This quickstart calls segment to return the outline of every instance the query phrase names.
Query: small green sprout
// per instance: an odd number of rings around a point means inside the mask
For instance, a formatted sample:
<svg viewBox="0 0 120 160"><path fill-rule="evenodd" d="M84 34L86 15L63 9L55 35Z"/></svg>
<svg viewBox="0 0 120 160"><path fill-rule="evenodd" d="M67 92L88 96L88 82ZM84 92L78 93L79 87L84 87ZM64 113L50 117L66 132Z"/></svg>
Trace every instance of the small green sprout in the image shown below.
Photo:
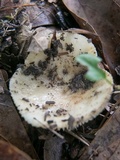
<svg viewBox="0 0 120 160"><path fill-rule="evenodd" d="M91 54L82 54L76 57L76 61L83 65L88 67L88 70L86 74L85 73L85 78L91 81L95 82L96 81L100 81L98 80L104 79L108 81L106 77L106 75L105 71L101 70L103 69L100 69L98 65L102 60L100 57L97 57ZM110 81L109 83L111 83Z"/></svg>

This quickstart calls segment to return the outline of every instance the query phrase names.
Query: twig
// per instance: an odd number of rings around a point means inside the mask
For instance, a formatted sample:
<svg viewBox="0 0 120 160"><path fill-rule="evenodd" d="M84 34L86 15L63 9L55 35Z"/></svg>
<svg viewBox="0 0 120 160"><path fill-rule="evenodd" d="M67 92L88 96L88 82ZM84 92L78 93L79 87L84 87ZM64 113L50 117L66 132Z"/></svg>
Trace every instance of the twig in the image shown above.
<svg viewBox="0 0 120 160"><path fill-rule="evenodd" d="M113 91L113 94L117 94L120 93L120 91Z"/></svg>
<svg viewBox="0 0 120 160"><path fill-rule="evenodd" d="M1 134L0 133L0 137L6 141L6 142L10 143L8 139L7 141L7 138L6 138Z"/></svg>
<svg viewBox="0 0 120 160"><path fill-rule="evenodd" d="M119 7L120 7L120 4L115 0L113 0L114 3Z"/></svg>
<svg viewBox="0 0 120 160"><path fill-rule="evenodd" d="M0 12L13 9L18 8L28 7L31 6L35 6L35 4L25 4L21 5L17 5L9 7L2 7L0 8Z"/></svg>
<svg viewBox="0 0 120 160"><path fill-rule="evenodd" d="M41 123L43 127L44 125L44 128L46 128L56 135L57 136L62 139L64 139L64 137L56 131L46 126L40 122L40 121L35 118L33 119L37 120L40 124Z"/></svg>
<svg viewBox="0 0 120 160"><path fill-rule="evenodd" d="M82 136L81 135L79 136L72 132L73 131L67 131L66 129L66 132L76 138L82 142L86 145L89 146L91 144L87 141L89 140L87 140Z"/></svg>

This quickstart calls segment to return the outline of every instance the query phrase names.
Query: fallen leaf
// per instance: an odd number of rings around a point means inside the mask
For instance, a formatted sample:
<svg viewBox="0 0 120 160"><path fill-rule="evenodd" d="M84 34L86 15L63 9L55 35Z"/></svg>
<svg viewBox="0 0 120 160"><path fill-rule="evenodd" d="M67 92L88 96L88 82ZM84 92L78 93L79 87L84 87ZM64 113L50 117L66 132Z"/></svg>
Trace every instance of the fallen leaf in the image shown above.
<svg viewBox="0 0 120 160"><path fill-rule="evenodd" d="M20 150L18 148L7 142L0 140L0 159L3 160L32 160L27 154Z"/></svg>
<svg viewBox="0 0 120 160"><path fill-rule="evenodd" d="M4 91L4 93L0 94L0 139L5 139L14 145L28 154L33 158L39 159L29 139L25 129L19 116L14 106L12 101L8 90L7 89L6 84L3 77L3 71L0 70L0 86L3 87ZM1 160L1 154L0 156L0 160ZM4 160L8 160L7 158ZM1 143L0 146L1 148Z"/></svg>
<svg viewBox="0 0 120 160"><path fill-rule="evenodd" d="M79 160L86 160L90 159L99 160L104 160L108 159L115 160L119 160L120 158L119 152L120 150L120 115L120 106L111 117L97 133L95 138L90 145L85 151L84 154L79 157Z"/></svg>

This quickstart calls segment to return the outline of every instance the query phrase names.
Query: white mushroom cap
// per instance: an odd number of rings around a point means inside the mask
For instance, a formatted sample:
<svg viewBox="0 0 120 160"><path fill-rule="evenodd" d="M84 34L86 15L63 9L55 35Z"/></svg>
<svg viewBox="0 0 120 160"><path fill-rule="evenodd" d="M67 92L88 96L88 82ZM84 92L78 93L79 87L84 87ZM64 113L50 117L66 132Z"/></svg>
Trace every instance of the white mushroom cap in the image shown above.
<svg viewBox="0 0 120 160"><path fill-rule="evenodd" d="M42 51L38 53L31 52L28 56L25 62L25 66L21 68L17 69L10 81L10 92L15 104L21 115L28 123L35 127L50 128L59 130L60 129L73 129L80 125L85 123L97 116L105 107L109 100L111 96L112 91L113 87L104 80L99 81L94 83L89 81L84 78L84 73L86 72L86 68L80 65L75 61L75 57L80 54L84 53L88 53L96 55L96 50L93 44L85 37L81 35L73 33L65 32L60 32L56 34L57 40L60 39L61 46L58 47L58 55L55 57L48 60L46 54ZM44 37L44 34L40 39L46 39L47 43L45 43L44 49L49 47L49 44L52 36L52 32ZM106 71L107 79L112 82L112 78L110 74ZM70 50L67 49L71 46ZM67 54L62 54L67 52Z"/></svg>

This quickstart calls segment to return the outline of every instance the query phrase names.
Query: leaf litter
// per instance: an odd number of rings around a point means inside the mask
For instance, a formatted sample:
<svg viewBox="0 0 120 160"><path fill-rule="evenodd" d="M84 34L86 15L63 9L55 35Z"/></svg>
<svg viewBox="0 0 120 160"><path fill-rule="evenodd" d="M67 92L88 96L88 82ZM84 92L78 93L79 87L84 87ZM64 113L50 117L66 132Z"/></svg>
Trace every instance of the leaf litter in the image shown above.
<svg viewBox="0 0 120 160"><path fill-rule="evenodd" d="M105 62L109 67L109 69L113 75L115 83L119 84L119 46L119 25L118 20L119 15L116 14L119 9L119 2L115 1L109 1L99 3L87 1L79 1L75 2L80 4L76 5L72 0L68 2L67 0L62 0L67 7L67 12L69 13L71 12L73 17L78 21L76 26L82 29L86 29L93 36L91 36L85 32L82 34L85 34L93 40L91 41L95 41L98 50L99 56L105 60ZM22 52L20 51L21 47L21 43L16 40L16 34L18 30L19 32L21 26L18 20L18 17L12 18L6 16L1 23L1 38L0 36L1 42L1 68L6 70L9 74L9 78L15 70L17 65L23 62L28 53L27 52L26 42L24 43ZM106 110L104 112L91 122L77 129L77 135L83 135L83 137L91 142L94 138L96 132L99 128L104 117L106 116L106 119L109 119L110 115L106 115ZM78 141L77 144L77 150L79 150L79 156L77 153L75 157L72 149L74 148L71 143L76 143L76 138L64 134L62 130L61 133L68 140L62 144L59 149L64 148L66 152L59 153L59 158L63 155L63 159L69 159L73 157L77 159L82 156L83 148L85 149L85 145ZM101 139L101 145L103 136L102 133L106 135L110 133L106 133L106 128L103 128L103 130L98 130L102 138L98 136L98 140L95 140L95 143ZM55 20L53 15L50 22L43 25L51 25L56 26ZM111 99L111 104L119 106L119 96L116 103ZM14 7L4 9L11 12L10 8L13 12L13 8L18 8L18 6ZM44 146L40 147L36 147L40 156L41 154L40 149ZM109 21L109 22L102 19L105 14ZM38 21L37 25L32 26L42 26L43 24ZM95 12L97 16L94 18L91 18ZM40 143L43 143L43 140L36 143L40 146ZM38 11L39 14L35 14L39 17L38 15L41 15L41 11ZM111 6L113 4L112 12L110 12ZM31 42L32 41L28 40L28 47ZM22 9L26 7L29 8L29 3L28 6L23 6ZM65 8L60 3L60 7ZM15 51L11 51L15 46ZM110 128L109 120L107 123ZM117 124L116 123L113 118L113 123ZM76 8L76 10L71 10L71 6L72 9ZM96 151L93 146L92 150ZM87 158L83 156L83 160ZM101 6L102 10L98 8ZM34 35L32 34L29 36L31 37ZM36 141L34 137L34 144ZM107 5L108 9L105 9ZM5 11L3 15L6 15ZM99 19L99 22L95 19ZM119 117L117 117L117 118L119 122ZM45 134L44 130L42 134ZM56 143L56 140L52 141ZM93 155L91 152L91 158ZM9 2L7 6L9 7ZM23 15L26 13L24 11ZM58 28L62 26L61 24ZM38 45L36 41L34 42ZM102 46L100 45L102 41ZM52 153L52 149L51 151L50 155ZM41 9L44 10L44 7ZM29 29L32 31L32 28ZM10 59L10 62L7 60ZM57 21L57 25L59 24ZM94 129L96 130L94 133ZM35 136L34 134L31 136ZM94 144L94 140L92 143ZM48 153L44 153L45 155ZM101 12L98 11L101 10ZM100 25L97 24L100 23ZM34 6L35 8L35 3ZM113 15L114 12L114 17ZM32 19L31 22L32 24ZM111 33L110 31L111 28ZM103 46L103 51L102 49Z"/></svg>

